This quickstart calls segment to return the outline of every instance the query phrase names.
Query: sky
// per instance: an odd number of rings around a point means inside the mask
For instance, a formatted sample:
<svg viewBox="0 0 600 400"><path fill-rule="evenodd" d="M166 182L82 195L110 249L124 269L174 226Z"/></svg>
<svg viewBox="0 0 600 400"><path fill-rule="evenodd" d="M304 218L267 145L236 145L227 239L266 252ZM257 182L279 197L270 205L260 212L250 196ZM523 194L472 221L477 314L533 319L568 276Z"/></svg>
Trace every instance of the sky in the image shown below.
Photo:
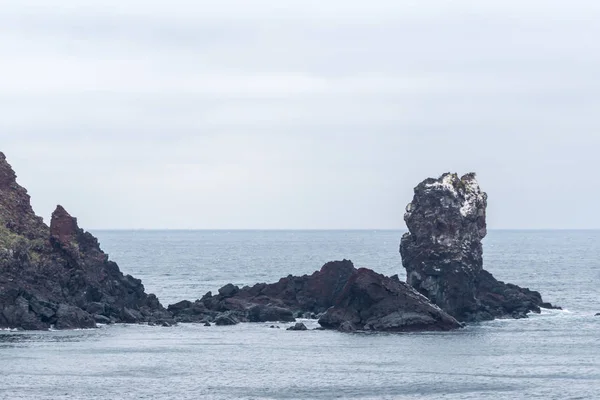
<svg viewBox="0 0 600 400"><path fill-rule="evenodd" d="M600 228L598 161L600 146L600 1L511 0L469 1L237 0L201 1L111 0L0 0L0 147L18 174L18 181L29 190L35 211L47 221L56 204L61 204L88 229L404 229L403 211L419 181L448 172L476 172L482 189L489 194L488 224L491 229Z"/></svg>

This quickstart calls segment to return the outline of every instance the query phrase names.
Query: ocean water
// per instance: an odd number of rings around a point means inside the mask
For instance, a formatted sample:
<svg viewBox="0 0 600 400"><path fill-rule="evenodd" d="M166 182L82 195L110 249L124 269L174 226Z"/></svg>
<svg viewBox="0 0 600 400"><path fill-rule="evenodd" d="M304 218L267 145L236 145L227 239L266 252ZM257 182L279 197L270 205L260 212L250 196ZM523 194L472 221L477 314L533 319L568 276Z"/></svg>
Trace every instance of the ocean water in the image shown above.
<svg viewBox="0 0 600 400"><path fill-rule="evenodd" d="M593 315L600 310L600 231L491 231L485 241L485 265L497 278L540 291L545 300L565 307L564 311L547 311L524 320L498 320L469 326L456 332L395 334L348 334L326 331L286 332L287 324L277 324L278 329L266 324L242 324L231 327L207 327L190 323L168 328L133 325L106 326L90 330L39 332L0 331L0 399L445 399L600 399L600 318ZM284 275L311 273L329 260L349 258L359 267L369 267L386 274L405 276L397 249L402 231L95 231L103 247L125 272L142 279L148 291L156 293L164 305L183 299L195 299L230 282L240 285L276 281ZM305 321L309 327L317 327L316 321Z"/></svg>

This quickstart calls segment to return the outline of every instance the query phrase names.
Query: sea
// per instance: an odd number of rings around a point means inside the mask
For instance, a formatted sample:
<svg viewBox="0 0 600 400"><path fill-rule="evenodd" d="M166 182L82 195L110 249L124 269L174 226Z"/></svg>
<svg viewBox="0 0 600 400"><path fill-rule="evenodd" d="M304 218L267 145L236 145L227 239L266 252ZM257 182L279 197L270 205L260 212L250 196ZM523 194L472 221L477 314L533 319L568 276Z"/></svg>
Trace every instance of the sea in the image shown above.
<svg viewBox="0 0 600 400"><path fill-rule="evenodd" d="M331 331L285 331L289 324L249 323L225 327L182 324L172 327L155 327L140 325L115 325L86 330L36 332L0 331L0 399L385 399L600 399L600 316L594 316L600 312L600 231L490 231L484 242L484 266L499 279L540 291L545 301L561 306L564 310L548 310L521 320L504 319L470 325L457 331L437 333L342 333ZM310 274L329 260L351 259L357 267L367 267L388 275L405 276L398 249L402 231L380 230L342 231L94 231L103 248L125 273L142 279L147 291L155 293L165 306L183 299L193 300L230 282L240 286L275 281L284 276ZM319 326L314 320L302 320L311 328Z"/></svg>

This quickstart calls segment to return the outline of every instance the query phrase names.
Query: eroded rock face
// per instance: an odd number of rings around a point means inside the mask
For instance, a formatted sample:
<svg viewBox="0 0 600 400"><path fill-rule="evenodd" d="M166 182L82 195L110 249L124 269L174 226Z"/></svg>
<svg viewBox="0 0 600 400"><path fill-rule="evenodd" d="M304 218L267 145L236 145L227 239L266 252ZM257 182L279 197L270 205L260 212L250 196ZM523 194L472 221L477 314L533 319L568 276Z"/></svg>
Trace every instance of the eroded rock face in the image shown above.
<svg viewBox="0 0 600 400"><path fill-rule="evenodd" d="M195 302L183 301L168 307L178 321L187 322L213 321L217 323L225 321L254 322L281 321L294 321L294 315L322 315L319 323L324 327L343 331L362 330L388 331L445 330L460 327L459 323L409 286L395 278L386 277L367 269L356 269L350 260L342 260L328 263L311 275L305 275L300 277L288 276L273 284L257 284L251 287L238 288L230 284L219 290L219 295L213 296L211 292Z"/></svg>
<svg viewBox="0 0 600 400"><path fill-rule="evenodd" d="M403 332L410 331L439 331L455 329L461 326L458 321L433 304L407 284L396 279L384 276L368 269L360 268L354 272L346 284L343 291L338 297L334 306L327 311L319 320L320 325L326 328L347 331L359 330Z"/></svg>
<svg viewBox="0 0 600 400"><path fill-rule="evenodd" d="M0 327L31 329L46 329L54 325L57 329L85 328L94 327L96 323L133 322L156 322L172 320L171 316L160 304L156 296L146 294L140 280L122 274L117 265L102 251L96 238L78 227L77 220L59 205L53 213L50 227L44 224L42 219L34 214L26 190L17 184L15 173L0 152Z"/></svg>
<svg viewBox="0 0 600 400"><path fill-rule="evenodd" d="M441 308L461 321L475 321L509 316L516 317L523 317L530 311L539 312L539 307L544 304L539 293L497 281L493 276L483 269L483 255L482 240L486 235L486 217L487 195L481 190L474 174L467 174L460 178L455 174L446 173L437 179L428 179L422 182L415 188L413 201L406 208L405 220L409 231L402 238L400 248L403 264L407 272L407 282Z"/></svg>

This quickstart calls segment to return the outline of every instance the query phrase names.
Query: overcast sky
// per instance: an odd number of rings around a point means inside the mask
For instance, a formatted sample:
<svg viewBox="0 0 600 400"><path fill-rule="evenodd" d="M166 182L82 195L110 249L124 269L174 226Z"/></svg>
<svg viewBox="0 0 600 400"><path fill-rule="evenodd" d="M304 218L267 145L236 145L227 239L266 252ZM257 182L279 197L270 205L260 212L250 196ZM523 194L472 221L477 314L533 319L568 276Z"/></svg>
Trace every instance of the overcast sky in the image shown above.
<svg viewBox="0 0 600 400"><path fill-rule="evenodd" d="M513 0L487 1L216 0L212 1L91 0L0 0L0 145L31 195L35 211L46 219L59 202L87 228L404 228L403 209L412 197L412 189L420 180L446 172L477 172L481 186L489 195L488 221L491 228L600 228L600 184L599 179L600 121L600 3L596 1Z"/></svg>

